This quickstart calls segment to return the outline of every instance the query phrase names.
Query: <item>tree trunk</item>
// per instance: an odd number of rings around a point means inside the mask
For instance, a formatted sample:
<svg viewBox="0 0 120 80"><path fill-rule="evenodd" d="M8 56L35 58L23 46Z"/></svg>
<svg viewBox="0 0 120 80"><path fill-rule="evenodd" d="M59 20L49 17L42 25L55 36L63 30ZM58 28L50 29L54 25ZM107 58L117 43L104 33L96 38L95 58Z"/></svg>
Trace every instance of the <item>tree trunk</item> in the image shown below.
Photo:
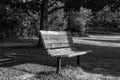
<svg viewBox="0 0 120 80"><path fill-rule="evenodd" d="M40 30L44 30L45 26L45 24L44 24L47 20L47 10L48 4L48 0L42 0L41 9L41 13L40 26ZM41 46L42 48L42 44L40 34L39 36L39 41L37 45L37 46Z"/></svg>

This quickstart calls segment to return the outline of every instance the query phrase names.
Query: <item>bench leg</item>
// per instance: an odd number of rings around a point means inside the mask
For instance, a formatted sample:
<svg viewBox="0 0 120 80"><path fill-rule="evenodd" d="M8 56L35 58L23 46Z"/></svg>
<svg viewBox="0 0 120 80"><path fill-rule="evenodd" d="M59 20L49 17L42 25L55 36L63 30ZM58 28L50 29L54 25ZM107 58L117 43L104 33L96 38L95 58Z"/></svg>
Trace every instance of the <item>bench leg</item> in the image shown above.
<svg viewBox="0 0 120 80"><path fill-rule="evenodd" d="M57 57L57 72L59 75L61 68L61 57Z"/></svg>
<svg viewBox="0 0 120 80"><path fill-rule="evenodd" d="M77 56L77 66L81 65L80 64L80 56Z"/></svg>

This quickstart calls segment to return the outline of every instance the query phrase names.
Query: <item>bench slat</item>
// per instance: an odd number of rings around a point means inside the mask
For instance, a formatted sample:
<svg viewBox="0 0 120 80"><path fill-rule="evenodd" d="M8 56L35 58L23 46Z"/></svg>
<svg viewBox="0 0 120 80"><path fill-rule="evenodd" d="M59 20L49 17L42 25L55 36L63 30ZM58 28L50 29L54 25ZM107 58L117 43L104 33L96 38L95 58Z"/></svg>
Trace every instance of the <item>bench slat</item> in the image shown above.
<svg viewBox="0 0 120 80"><path fill-rule="evenodd" d="M65 39L69 38L68 35L44 35L43 33L43 38L45 39L58 38L64 38L62 39L66 38Z"/></svg>
<svg viewBox="0 0 120 80"><path fill-rule="evenodd" d="M58 57L58 56L61 56L61 57L74 57L74 56L80 56L80 55L84 55L84 54L88 53L87 51L79 51L79 52L75 52L75 51L64 52L64 53L56 53L55 51L50 51L55 54L50 54L51 56L55 57L55 56ZM55 53L56 53L56 54Z"/></svg>
<svg viewBox="0 0 120 80"><path fill-rule="evenodd" d="M65 40L71 40L72 41L73 40L71 36L71 38L69 37L70 38L64 37L57 37L59 36L55 37L56 36L52 37L43 37L45 36L41 37L45 40L62 40L60 39Z"/></svg>
<svg viewBox="0 0 120 80"><path fill-rule="evenodd" d="M73 51L72 53L68 54L65 55L68 57L73 57L83 55L89 53L87 52L92 52L92 50L89 50L85 51L78 51L80 52Z"/></svg>
<svg viewBox="0 0 120 80"><path fill-rule="evenodd" d="M44 35L61 35L70 34L70 32L60 31L46 31L40 30L40 34L41 33Z"/></svg>
<svg viewBox="0 0 120 80"><path fill-rule="evenodd" d="M55 48L63 48L72 46L68 43L55 43L53 44L49 43L45 43L45 45L44 45L46 49L52 48L50 49Z"/></svg>
<svg viewBox="0 0 120 80"><path fill-rule="evenodd" d="M50 54L56 54L60 53L63 54L63 53L72 51L71 48L61 48L59 49L50 49L47 51L52 53Z"/></svg>
<svg viewBox="0 0 120 80"><path fill-rule="evenodd" d="M43 40L68 40L73 41L72 36L70 37L71 36L67 37L69 36L64 36L62 35L63 36L56 35L58 36L52 35L53 36L46 35L48 36L42 35Z"/></svg>
<svg viewBox="0 0 120 80"><path fill-rule="evenodd" d="M87 53L86 51L81 51L77 52L73 52L69 54L64 55L67 57L71 57L83 55Z"/></svg>
<svg viewBox="0 0 120 80"><path fill-rule="evenodd" d="M60 49L51 49L53 50L49 49L48 52L49 54L54 57L55 56L69 57L72 57L85 54L89 52L92 52L92 50L84 51L75 51L74 49L68 48L64 48Z"/></svg>
<svg viewBox="0 0 120 80"><path fill-rule="evenodd" d="M59 43L61 43L59 44L64 43L72 43L70 41L63 39L59 39L61 40L44 40L45 43L56 43L54 44Z"/></svg>
<svg viewBox="0 0 120 80"><path fill-rule="evenodd" d="M65 39L69 38L69 35L72 35L70 33L62 31L57 31L59 32L53 31L40 31L42 35L43 39L47 39L58 38L65 38Z"/></svg>

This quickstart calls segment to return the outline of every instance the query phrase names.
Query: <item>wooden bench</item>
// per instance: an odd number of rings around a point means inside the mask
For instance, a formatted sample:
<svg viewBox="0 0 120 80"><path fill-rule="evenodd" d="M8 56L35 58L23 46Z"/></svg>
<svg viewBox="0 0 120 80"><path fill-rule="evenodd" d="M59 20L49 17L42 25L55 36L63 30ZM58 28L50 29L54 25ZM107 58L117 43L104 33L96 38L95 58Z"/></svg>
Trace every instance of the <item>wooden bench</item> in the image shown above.
<svg viewBox="0 0 120 80"><path fill-rule="evenodd" d="M72 37L70 32L60 31L46 31L40 30L40 39L41 37L43 47L47 52L50 56L58 58L57 59L57 72L58 74L61 69L61 58L64 57L69 57L69 58L77 56L77 65L79 65L80 61L79 62L80 56L81 55L83 55L89 52L91 52L91 50L87 51L81 51L75 48L75 45L74 47Z"/></svg>

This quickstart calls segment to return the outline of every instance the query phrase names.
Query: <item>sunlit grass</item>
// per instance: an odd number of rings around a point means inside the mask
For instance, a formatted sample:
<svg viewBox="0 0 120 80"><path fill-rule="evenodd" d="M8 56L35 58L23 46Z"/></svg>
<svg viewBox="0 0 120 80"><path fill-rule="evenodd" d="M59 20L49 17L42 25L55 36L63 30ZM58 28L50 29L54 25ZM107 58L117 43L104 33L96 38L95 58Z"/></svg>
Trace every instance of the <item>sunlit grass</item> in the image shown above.
<svg viewBox="0 0 120 80"><path fill-rule="evenodd" d="M7 68L0 68L0 73L1 71L0 76L1 74L0 79L3 80L119 80L120 78L120 77L116 76L105 75L92 73L86 72L79 67L73 67L71 66L63 67L60 74L56 74L55 69L54 67L40 65L36 64L32 64L28 63L29 64L25 64L14 66ZM96 70L97 72L97 69Z"/></svg>

